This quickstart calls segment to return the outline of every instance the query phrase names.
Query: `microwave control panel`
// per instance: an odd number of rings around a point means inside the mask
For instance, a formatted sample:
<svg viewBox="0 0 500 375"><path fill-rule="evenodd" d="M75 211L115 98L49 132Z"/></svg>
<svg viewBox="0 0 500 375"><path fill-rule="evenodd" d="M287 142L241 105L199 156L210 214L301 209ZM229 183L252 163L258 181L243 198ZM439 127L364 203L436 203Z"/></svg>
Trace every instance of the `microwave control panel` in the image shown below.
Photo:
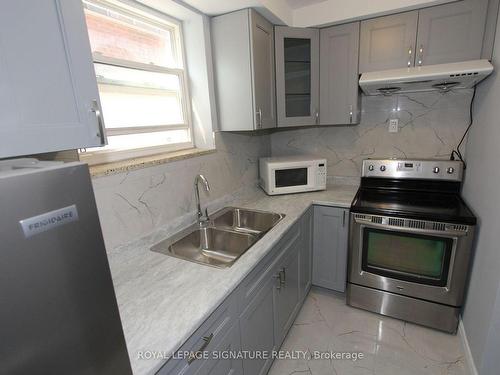
<svg viewBox="0 0 500 375"><path fill-rule="evenodd" d="M317 185L320 186L326 186L326 181L327 173L326 162L323 162L318 164L317 181Z"/></svg>

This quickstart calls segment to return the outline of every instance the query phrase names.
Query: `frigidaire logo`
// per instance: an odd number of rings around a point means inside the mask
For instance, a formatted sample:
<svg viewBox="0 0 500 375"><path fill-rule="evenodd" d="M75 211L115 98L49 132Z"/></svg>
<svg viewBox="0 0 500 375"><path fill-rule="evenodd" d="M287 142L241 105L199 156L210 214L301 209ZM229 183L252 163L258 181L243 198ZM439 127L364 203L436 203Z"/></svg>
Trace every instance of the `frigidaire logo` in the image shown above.
<svg viewBox="0 0 500 375"><path fill-rule="evenodd" d="M19 222L23 230L25 237L29 237L71 222L78 220L78 212L75 204L70 206L52 211L46 213L22 220Z"/></svg>

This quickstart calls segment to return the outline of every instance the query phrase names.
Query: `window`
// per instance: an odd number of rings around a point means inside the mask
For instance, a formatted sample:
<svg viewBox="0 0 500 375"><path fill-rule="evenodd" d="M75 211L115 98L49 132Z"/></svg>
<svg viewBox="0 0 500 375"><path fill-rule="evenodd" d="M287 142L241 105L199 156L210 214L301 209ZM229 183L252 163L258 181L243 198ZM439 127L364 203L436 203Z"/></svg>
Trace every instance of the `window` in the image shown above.
<svg viewBox="0 0 500 375"><path fill-rule="evenodd" d="M187 75L184 67L181 29L178 21L148 8L130 6L128 2L123 2L108 0L84 0L83 2L97 80L108 141L108 146L80 151L81 159L93 164L103 163L193 147L191 123L191 114L187 86Z"/></svg>

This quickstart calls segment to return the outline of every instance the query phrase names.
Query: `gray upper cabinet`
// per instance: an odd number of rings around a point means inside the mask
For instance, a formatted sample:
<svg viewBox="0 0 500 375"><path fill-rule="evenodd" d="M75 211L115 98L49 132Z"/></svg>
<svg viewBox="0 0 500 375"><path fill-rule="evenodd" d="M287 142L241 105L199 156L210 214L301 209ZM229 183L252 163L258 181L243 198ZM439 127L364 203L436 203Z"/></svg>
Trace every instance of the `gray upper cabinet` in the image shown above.
<svg viewBox="0 0 500 375"><path fill-rule="evenodd" d="M70 149L98 146L106 142L99 111L100 103L88 36L81 0L19 0L8 2L0 13L0 158Z"/></svg>
<svg viewBox="0 0 500 375"><path fill-rule="evenodd" d="M315 125L319 123L319 30L306 28L296 28L277 26L275 30L276 83L277 117L278 127Z"/></svg>
<svg viewBox="0 0 500 375"><path fill-rule="evenodd" d="M481 58L482 54L488 55L483 51L483 39L485 35L485 26L487 18L488 0L464 0L447 4L389 16L377 18L361 22L359 69L361 73L371 71L455 62L477 59ZM491 25L489 31L487 35L491 35Z"/></svg>
<svg viewBox="0 0 500 375"><path fill-rule="evenodd" d="M481 58L488 0L465 0L459 2L423 9L419 13L416 61L415 66L455 62L477 59Z"/></svg>
<svg viewBox="0 0 500 375"><path fill-rule="evenodd" d="M241 10L212 18L213 55L220 127L221 131L249 131L276 127L275 82L274 71L274 39L273 26L257 12L251 9Z"/></svg>
<svg viewBox="0 0 500 375"><path fill-rule="evenodd" d="M359 122L359 102L358 73L359 35L359 22L321 29L320 36L320 125L352 124Z"/></svg>
<svg viewBox="0 0 500 375"><path fill-rule="evenodd" d="M334 290L341 292L345 291L347 264L348 215L348 209L323 206L314 206L313 266L313 284L322 287Z"/></svg>
<svg viewBox="0 0 500 375"><path fill-rule="evenodd" d="M367 20L361 22L360 39L359 72L364 72L388 69L404 68L409 66L413 66L414 62L416 37L418 17L418 10L404 13Z"/></svg>

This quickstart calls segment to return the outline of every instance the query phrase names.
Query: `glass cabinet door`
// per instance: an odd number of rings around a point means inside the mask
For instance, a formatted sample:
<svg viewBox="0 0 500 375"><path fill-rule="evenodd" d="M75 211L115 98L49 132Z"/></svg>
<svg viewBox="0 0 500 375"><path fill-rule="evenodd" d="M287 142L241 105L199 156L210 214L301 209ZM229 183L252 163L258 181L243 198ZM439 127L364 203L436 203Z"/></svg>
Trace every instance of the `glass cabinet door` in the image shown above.
<svg viewBox="0 0 500 375"><path fill-rule="evenodd" d="M314 29L281 27L276 27L276 73L278 126L300 126L317 124L319 116L319 31Z"/></svg>

